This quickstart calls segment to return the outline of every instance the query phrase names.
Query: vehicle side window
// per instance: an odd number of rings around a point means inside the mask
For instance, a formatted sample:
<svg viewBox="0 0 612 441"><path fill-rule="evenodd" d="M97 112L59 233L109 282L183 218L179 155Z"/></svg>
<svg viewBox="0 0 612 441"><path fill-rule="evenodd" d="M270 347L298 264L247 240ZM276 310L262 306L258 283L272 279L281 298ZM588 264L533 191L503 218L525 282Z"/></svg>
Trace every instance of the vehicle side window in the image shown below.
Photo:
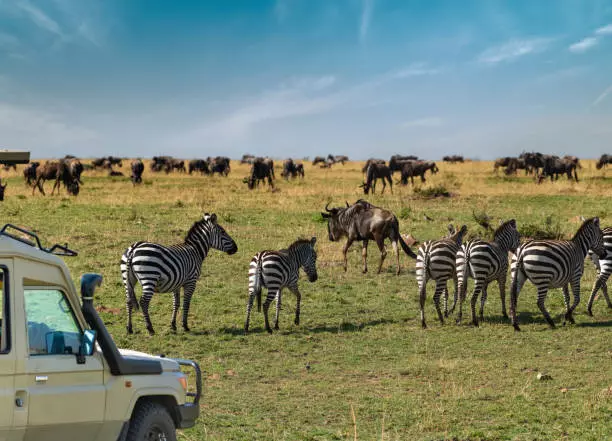
<svg viewBox="0 0 612 441"><path fill-rule="evenodd" d="M9 328L9 317L8 310L9 303L8 301L9 297L8 274L7 269L0 267L0 353L8 353L10 349L10 336L8 332Z"/></svg>
<svg viewBox="0 0 612 441"><path fill-rule="evenodd" d="M29 348L30 355L69 354L77 354L81 345L82 333L71 307L64 293L56 289L26 289L24 292Z"/></svg>

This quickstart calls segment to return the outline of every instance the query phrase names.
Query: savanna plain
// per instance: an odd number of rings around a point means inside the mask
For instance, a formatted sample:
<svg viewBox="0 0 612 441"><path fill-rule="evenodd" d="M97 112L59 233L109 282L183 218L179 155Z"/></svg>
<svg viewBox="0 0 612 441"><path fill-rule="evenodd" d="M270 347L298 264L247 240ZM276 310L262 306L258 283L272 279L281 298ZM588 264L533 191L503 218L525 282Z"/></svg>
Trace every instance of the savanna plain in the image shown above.
<svg viewBox="0 0 612 441"><path fill-rule="evenodd" d="M414 187L394 185L392 193L365 196L361 188L363 163L352 162L324 170L305 162L306 179L284 182L277 167L276 192L261 187L250 192L242 181L249 168L233 160L229 177L151 173L147 164L143 184L134 188L127 178L111 177L102 172L86 172L79 197L32 195L22 182L21 171L9 172L6 198L0 207L4 220L37 231L45 243L67 243L81 254L66 261L76 282L83 272L100 272L105 279L94 300L119 347L197 360L205 372L201 417L196 427L179 433L184 440L612 440L612 313L602 297L595 300L594 317L586 316L586 304L597 272L587 260L575 325L561 326L564 309L561 290L551 290L546 304L559 328L550 331L537 307L535 289L527 282L518 302L522 331L518 334L501 315L500 298L495 282L490 287L484 322L477 328L470 326L469 297L462 325L457 326L453 315L441 326L433 305L433 283L428 288L426 311L429 329L421 329L413 259L401 255L402 275L395 276L395 260L389 252L381 274L374 273L380 256L375 245L369 245L369 274L361 273L361 246L356 244L350 249L348 272L342 271L342 243L330 243L321 213L327 201L338 207L361 198L393 211L399 218L401 231L422 240L444 237L449 223L469 226L468 237L491 238L491 234L474 220L488 215L493 226L514 217L524 237L543 231L571 238L580 225L580 217L600 216L603 226L612 225L612 171L596 170L594 161L582 161L578 184L563 178L536 185L531 177L494 175L492 162L439 163L440 172ZM191 305L190 332L170 332L172 295L156 293L151 304L152 318L157 334L149 338L139 311L135 315L135 335L126 335L125 296L119 269L120 255L132 243L143 239L168 244L179 242L203 212L217 213L219 222L238 243L239 252L231 256L213 250L208 256ZM263 314L253 311L250 334L243 335L250 258L259 250L284 248L297 238L317 236L319 281L312 283L301 277L302 306L301 325L294 325L295 297L285 290L279 330L270 336L263 328ZM450 197L429 197L435 188L448 190ZM129 161L124 161L123 172L129 177Z"/></svg>

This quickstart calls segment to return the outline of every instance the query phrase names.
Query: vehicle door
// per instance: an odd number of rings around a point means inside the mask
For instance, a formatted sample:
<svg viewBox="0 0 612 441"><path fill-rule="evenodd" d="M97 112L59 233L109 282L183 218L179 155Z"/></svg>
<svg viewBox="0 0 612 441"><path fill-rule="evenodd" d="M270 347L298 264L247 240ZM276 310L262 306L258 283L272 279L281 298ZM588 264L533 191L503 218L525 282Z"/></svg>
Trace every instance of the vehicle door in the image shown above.
<svg viewBox="0 0 612 441"><path fill-rule="evenodd" d="M9 268L12 262L2 260L0 263L0 441L5 441L12 440L12 434L14 435L14 426L15 408L17 404L14 385L15 373L15 354L12 346L11 323L11 292L10 273Z"/></svg>
<svg viewBox="0 0 612 441"><path fill-rule="evenodd" d="M60 440L64 441L95 440L104 420L105 406L105 392L101 354L95 352L90 356L77 358L83 337L83 331L73 311L79 305L72 305L61 288L42 286L38 287L24 286L24 302L28 351L25 370L28 399L28 416L25 440Z"/></svg>

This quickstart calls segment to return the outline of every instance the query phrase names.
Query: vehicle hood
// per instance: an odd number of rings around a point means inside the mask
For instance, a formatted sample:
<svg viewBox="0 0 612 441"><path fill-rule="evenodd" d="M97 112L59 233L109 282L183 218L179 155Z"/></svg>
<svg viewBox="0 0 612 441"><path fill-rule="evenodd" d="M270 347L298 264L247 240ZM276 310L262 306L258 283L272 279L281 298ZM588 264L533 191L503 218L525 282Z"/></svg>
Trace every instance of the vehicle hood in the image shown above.
<svg viewBox="0 0 612 441"><path fill-rule="evenodd" d="M141 352L131 350L127 349L119 349L120 354L124 357L145 359L152 360L156 360L160 362L162 367L163 371L179 371L180 369L179 364L171 358L167 358L153 355Z"/></svg>

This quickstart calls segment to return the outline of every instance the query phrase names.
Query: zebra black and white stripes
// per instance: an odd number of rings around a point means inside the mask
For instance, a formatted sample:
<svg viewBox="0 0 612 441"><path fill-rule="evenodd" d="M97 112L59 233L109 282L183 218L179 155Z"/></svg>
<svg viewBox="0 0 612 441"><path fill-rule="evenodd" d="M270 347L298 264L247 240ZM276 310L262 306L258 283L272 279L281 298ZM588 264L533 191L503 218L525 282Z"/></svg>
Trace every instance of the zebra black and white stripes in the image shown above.
<svg viewBox="0 0 612 441"><path fill-rule="evenodd" d="M254 298L257 297L258 310L261 310L261 291L264 287L269 290L263 306L266 331L272 332L269 324L268 313L270 304L276 297L275 329L279 329L279 315L281 307L281 292L284 287L289 288L296 296L296 307L295 324L299 325L301 294L298 288L299 269L303 268L307 275L310 282L316 281L318 277L316 266L317 255L315 249L316 237L309 240L298 240L285 249L277 251L268 250L257 253L251 261L249 271L249 296L247 306L245 326L245 333L249 330L250 315L253 304Z"/></svg>
<svg viewBox="0 0 612 441"><path fill-rule="evenodd" d="M592 316L592 307L597 292L601 289L607 304L608 308L612 308L612 303L608 295L607 288L607 281L612 273L612 227L608 227L602 230L604 243L604 247L606 251L606 255L601 258L589 250L589 254L598 271L598 275L593 287L587 306L587 311L588 315Z"/></svg>
<svg viewBox="0 0 612 441"><path fill-rule="evenodd" d="M467 231L467 226L463 225L459 231L455 232L451 224L449 227L449 237L439 240L432 240L424 242L419 248L417 253L416 270L416 277L419 289L421 320L422 327L426 328L424 308L426 296L426 287L427 283L430 279L435 281L436 285L434 297L434 302L440 322L444 322L440 306L440 297L444 292L444 316L448 317L448 293L447 284L448 280L452 278L454 282L454 301L452 310L454 310L457 299L458 284L456 270L456 256L461 246L464 236Z"/></svg>
<svg viewBox="0 0 612 441"><path fill-rule="evenodd" d="M526 280L530 280L536 287L538 292L537 304L547 322L551 328L556 327L545 307L545 301L549 288L562 288L566 310L565 320L574 323L572 314L580 300L580 280L583 274L584 262L587 252L591 250L601 258L605 256L605 251L602 232L600 228L599 219L597 217L586 220L571 240L532 240L521 245L512 260L512 277L510 310L512 323L516 331L520 331L516 310L518 296ZM568 283L571 287L574 300L570 306Z"/></svg>
<svg viewBox="0 0 612 441"><path fill-rule="evenodd" d="M520 243L520 237L514 218L502 224L494 233L494 239L491 243L480 240L472 240L463 245L457 255L456 263L460 297L457 323L461 323L463 302L465 299L469 277L474 278L475 284L471 300L472 322L474 326L478 326L478 319L476 315L476 305L479 295L482 291L480 314L480 319L483 320L483 311L487 296L487 289L490 282L497 280L500 291L503 317L507 318L505 302L505 286L507 278L508 260L508 252L515 252Z"/></svg>
<svg viewBox="0 0 612 441"><path fill-rule="evenodd" d="M126 250L121 259L121 273L126 292L126 304L128 313L127 332L132 334L132 309L141 306L148 332L154 334L148 310L151 299L155 292L162 293L172 292L174 296L171 328L176 331L176 318L180 303L180 288L184 291L182 326L185 331L189 330L187 320L192 296L201 273L202 264L211 247L233 255L237 250L237 245L225 230L219 225L215 214L204 214L203 218L193 224L186 237L184 243L167 246L149 242L138 242L133 244ZM134 290L138 281L142 286L142 296L139 302L136 298Z"/></svg>

